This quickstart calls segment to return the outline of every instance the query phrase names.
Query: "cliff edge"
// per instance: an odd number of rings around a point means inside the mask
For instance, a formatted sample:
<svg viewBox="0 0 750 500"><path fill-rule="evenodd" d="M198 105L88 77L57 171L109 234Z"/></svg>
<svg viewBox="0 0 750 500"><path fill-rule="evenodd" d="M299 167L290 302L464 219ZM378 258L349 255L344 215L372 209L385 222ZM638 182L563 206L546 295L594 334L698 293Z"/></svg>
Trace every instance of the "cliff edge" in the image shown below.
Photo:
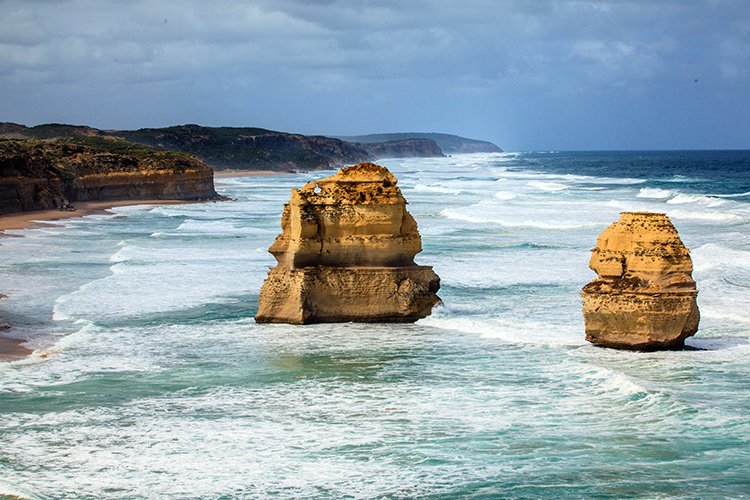
<svg viewBox="0 0 750 500"><path fill-rule="evenodd" d="M375 158L420 158L441 157L445 156L436 142L429 139L407 139L403 140L398 140L382 142L362 144L358 144L369 152Z"/></svg>
<svg viewBox="0 0 750 500"><path fill-rule="evenodd" d="M158 150L120 140L100 137L81 137L48 141L17 139L0 139L0 214L42 209L62 208L71 203L82 201L157 199L172 199L193 200L222 198L214 191L213 170L202 161L190 155Z"/></svg>
<svg viewBox="0 0 750 500"><path fill-rule="evenodd" d="M450 134L436 133L408 132L404 133L393 133L373 134L354 136L339 136L339 138L348 141L362 144L366 147L378 143L409 140L429 140L435 142L442 153L447 154L484 153L500 153L504 151L492 142L468 138Z"/></svg>

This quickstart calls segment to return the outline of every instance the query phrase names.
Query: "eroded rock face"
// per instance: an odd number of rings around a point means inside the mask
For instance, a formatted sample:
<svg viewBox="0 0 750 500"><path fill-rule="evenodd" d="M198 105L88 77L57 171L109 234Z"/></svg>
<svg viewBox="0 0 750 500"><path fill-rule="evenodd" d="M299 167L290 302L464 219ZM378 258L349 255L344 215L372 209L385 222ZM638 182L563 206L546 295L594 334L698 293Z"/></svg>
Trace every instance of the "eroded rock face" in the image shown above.
<svg viewBox="0 0 750 500"><path fill-rule="evenodd" d="M213 170L200 160L187 154L155 150L138 145L129 145L123 141L102 138L98 143L86 144L46 141L0 139L0 214L34 210L59 208L71 202L141 199L181 199L185 200L222 199L214 190Z"/></svg>
<svg viewBox="0 0 750 500"><path fill-rule="evenodd" d="M351 321L368 322L410 322L429 315L433 306L438 302L439 277L427 266L416 266L414 256L421 251L421 241L416 222L406 209L406 202L397 184L397 179L386 168L370 163L363 163L355 166L343 168L335 175L293 190L290 201L285 205L282 217L282 232L269 249L279 264L271 270L261 289L256 322L306 323Z"/></svg>
<svg viewBox="0 0 750 500"><path fill-rule="evenodd" d="M644 212L623 212L619 220L601 233L593 250L589 266L599 277L583 287L582 292L586 339L595 344L609 347L639 350L674 349L683 347L685 338L694 335L698 327L699 313L696 301L697 291L692 275L692 262L688 251L668 217L664 214Z"/></svg>

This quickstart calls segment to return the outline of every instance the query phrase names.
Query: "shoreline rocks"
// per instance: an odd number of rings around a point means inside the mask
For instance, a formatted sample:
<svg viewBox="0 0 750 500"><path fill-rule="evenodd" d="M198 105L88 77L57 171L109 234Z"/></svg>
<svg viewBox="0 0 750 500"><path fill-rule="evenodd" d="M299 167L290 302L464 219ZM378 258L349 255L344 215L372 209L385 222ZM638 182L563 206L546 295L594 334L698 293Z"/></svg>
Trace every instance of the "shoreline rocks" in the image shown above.
<svg viewBox="0 0 750 500"><path fill-rule="evenodd" d="M622 212L619 220L602 232L592 253L589 266L599 276L583 287L582 293L586 340L600 346L643 351L682 348L686 338L696 333L699 321L696 284L692 278L692 261L674 226L665 214L645 212Z"/></svg>
<svg viewBox="0 0 750 500"><path fill-rule="evenodd" d="M284 323L301 324L327 322L412 322L429 315L433 306L438 303L439 278L429 266L419 266L414 263L414 256L421 251L421 241L416 222L406 209L406 201L397 185L397 179L385 168L369 162L341 169L336 175L307 184L300 189L294 189L282 215L282 232L268 250L277 260L277 266L271 269L261 289L256 321L260 323Z"/></svg>

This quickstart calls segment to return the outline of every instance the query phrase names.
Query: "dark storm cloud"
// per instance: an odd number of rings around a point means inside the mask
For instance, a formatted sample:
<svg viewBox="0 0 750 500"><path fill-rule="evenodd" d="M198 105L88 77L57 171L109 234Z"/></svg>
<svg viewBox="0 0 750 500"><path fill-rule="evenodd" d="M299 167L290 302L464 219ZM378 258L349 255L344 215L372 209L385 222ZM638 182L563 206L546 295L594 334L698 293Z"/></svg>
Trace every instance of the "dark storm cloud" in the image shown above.
<svg viewBox="0 0 750 500"><path fill-rule="evenodd" d="M455 132L489 138L509 147L625 147L750 146L736 130L750 121L736 109L749 104L750 4L744 0L618 1L527 0L523 1L254 1L42 1L0 1L0 120L85 122L104 127L136 127L184 122L265 126L305 132L350 133L413 129Z"/></svg>

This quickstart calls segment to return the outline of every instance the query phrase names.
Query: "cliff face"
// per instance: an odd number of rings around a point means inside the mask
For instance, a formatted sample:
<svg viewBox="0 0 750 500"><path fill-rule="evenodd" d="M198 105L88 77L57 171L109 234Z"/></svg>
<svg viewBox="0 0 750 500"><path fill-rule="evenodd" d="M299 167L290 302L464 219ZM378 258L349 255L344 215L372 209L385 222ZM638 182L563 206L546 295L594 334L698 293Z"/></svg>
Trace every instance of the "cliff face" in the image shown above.
<svg viewBox="0 0 750 500"><path fill-rule="evenodd" d="M471 139L447 134L416 133L378 134L357 137L335 138L320 136L308 136L251 127L206 127L192 124L160 128L147 128L136 130L101 130L90 127L62 124L47 124L30 127L13 123L0 123L0 137L15 138L49 139L63 137L91 138L100 137L119 138L156 148L193 154L217 169L234 169L292 171L326 169L380 158L439 157L447 153L503 152L500 148L490 142Z"/></svg>
<svg viewBox="0 0 750 500"><path fill-rule="evenodd" d="M402 158L425 157L445 157L442 151L435 141L428 139L407 139L403 140L364 144L361 145L375 158Z"/></svg>
<svg viewBox="0 0 750 500"><path fill-rule="evenodd" d="M449 134L433 133L407 132L405 133L390 133L340 137L342 139L347 141L360 143L366 145L385 142L419 139L433 140L444 154L474 153L498 153L504 151L492 142L479 140Z"/></svg>
<svg viewBox="0 0 750 500"><path fill-rule="evenodd" d="M279 132L256 128L210 127L203 127L196 125L186 125L159 129L143 129L135 131L116 131L111 133L128 140L166 149L194 154L216 168L285 170L303 170L328 169L347 163L354 163L371 159L371 155L364 149L359 146L336 139L319 136L309 136Z"/></svg>
<svg viewBox="0 0 750 500"><path fill-rule="evenodd" d="M422 248L416 222L406 209L406 203L393 175L383 167L369 163L343 168L335 175L294 190L282 216L282 232L269 249L279 264L271 270L261 289L256 322L306 323L351 321L370 322L395 322L415 321L430 314L432 308L438 301L439 279L431 267L415 265L413 258Z"/></svg>
<svg viewBox="0 0 750 500"><path fill-rule="evenodd" d="M307 136L250 127L206 127L192 124L161 128L147 128L136 130L101 130L89 127L60 124L48 124L29 127L12 123L0 123L0 136L8 138L27 138L44 139L62 137L114 137L156 148L193 154L217 169L279 170L277 171L328 169L348 163L353 163L373 159L372 155L363 147L337 139L320 136Z"/></svg>
<svg viewBox="0 0 750 500"><path fill-rule="evenodd" d="M46 142L26 140L0 140L0 214L40 209L60 208L69 202L101 200L153 199L213 199L218 197L214 189L212 169L196 158L183 154L159 151L118 141L97 138L89 141L75 142Z"/></svg>
<svg viewBox="0 0 750 500"><path fill-rule="evenodd" d="M683 347L685 338L695 334L698 328L699 314L696 300L697 290L692 275L692 261L674 226L665 214L641 212L624 212L620 219L601 234L592 253L590 266L599 276L582 289L583 307L587 341L609 347L643 350L670 349Z"/></svg>

